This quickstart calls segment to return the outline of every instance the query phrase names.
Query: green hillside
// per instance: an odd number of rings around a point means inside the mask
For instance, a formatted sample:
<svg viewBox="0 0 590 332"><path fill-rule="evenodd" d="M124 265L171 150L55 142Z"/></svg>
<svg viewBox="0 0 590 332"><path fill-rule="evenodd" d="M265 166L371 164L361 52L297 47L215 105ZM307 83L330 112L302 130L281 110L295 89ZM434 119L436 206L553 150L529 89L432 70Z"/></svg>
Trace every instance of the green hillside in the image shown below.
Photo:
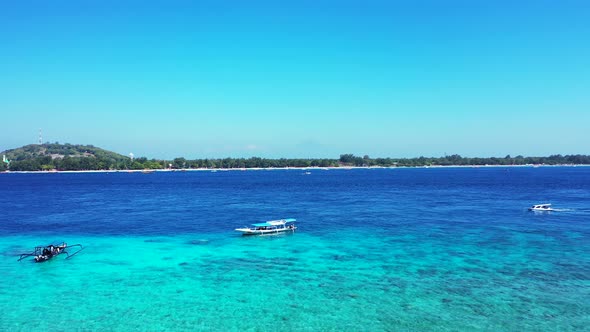
<svg viewBox="0 0 590 332"><path fill-rule="evenodd" d="M51 156L53 158L63 158L67 156L72 157L89 157L104 158L116 160L126 160L128 157L90 145L82 145L50 143L44 144L32 144L2 152L4 154L11 160L16 161L39 157Z"/></svg>
<svg viewBox="0 0 590 332"><path fill-rule="evenodd" d="M10 170L18 171L59 170L94 170L117 169L128 169L131 165L131 159L125 156L90 145L83 145L48 143L46 144L33 144L14 149L4 151L0 153L10 160ZM1 163L0 171L8 165Z"/></svg>

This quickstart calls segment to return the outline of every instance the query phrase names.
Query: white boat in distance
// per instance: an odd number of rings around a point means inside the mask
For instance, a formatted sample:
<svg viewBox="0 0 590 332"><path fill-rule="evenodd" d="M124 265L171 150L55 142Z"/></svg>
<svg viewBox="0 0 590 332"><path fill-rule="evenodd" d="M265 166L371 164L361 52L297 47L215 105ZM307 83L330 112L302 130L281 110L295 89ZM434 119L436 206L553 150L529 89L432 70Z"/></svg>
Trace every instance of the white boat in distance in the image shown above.
<svg viewBox="0 0 590 332"><path fill-rule="evenodd" d="M297 220L292 218L276 220L269 221L262 223L258 223L252 224L252 227L237 228L236 231L242 232L243 235L252 235L273 234L289 231L294 231L298 228L293 223Z"/></svg>
<svg viewBox="0 0 590 332"><path fill-rule="evenodd" d="M531 211L555 211L552 207L551 209L551 204L538 204L534 205L527 210Z"/></svg>

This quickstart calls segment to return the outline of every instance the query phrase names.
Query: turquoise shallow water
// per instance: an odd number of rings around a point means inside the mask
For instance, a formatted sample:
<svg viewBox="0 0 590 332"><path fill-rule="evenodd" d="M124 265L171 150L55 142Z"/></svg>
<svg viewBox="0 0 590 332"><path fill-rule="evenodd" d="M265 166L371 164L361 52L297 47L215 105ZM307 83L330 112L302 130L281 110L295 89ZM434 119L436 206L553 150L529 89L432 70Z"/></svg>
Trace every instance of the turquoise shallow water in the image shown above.
<svg viewBox="0 0 590 332"><path fill-rule="evenodd" d="M430 170L414 173L388 173L341 171L316 179L302 178L300 173L273 174L271 178L256 172L211 179L215 174L138 176L131 181L123 175L110 181L90 176L57 178L0 178L12 186L14 201L2 201L3 208L14 206L0 236L0 245L6 249L0 257L0 271L4 281L0 289L0 330L21 331L105 330L316 331L400 331L421 330L452 331L581 331L590 327L590 263L589 218L584 206L588 198L588 171L548 170L548 176L539 178L529 169L507 181L499 171L456 170L434 177ZM293 234L243 238L230 230L255 219L251 214L270 208L300 219L299 230ZM60 256L46 263L16 262L15 255L41 243L62 239L72 243L83 243L86 249L68 261ZM559 214L537 214L524 211L532 196L550 197L552 192L560 192L552 200L569 209ZM60 231L32 229L27 226L49 221ZM34 200L57 190L60 200L53 197L47 206ZM79 221L84 210L92 225L73 226L73 215ZM160 206L142 194L143 190L159 195L155 201L166 201ZM176 213L176 218L167 219L166 213ZM188 199L185 189L194 194Z"/></svg>

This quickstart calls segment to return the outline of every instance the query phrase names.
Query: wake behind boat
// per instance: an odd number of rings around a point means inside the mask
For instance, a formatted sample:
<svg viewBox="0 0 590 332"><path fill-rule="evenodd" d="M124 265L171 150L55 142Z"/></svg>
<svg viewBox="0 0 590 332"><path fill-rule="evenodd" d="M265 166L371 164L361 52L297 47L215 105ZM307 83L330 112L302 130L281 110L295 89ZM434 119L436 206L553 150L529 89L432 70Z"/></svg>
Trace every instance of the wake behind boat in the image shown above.
<svg viewBox="0 0 590 332"><path fill-rule="evenodd" d="M289 219L284 219L268 221L263 223L257 223L250 225L253 227L246 227L234 229L237 231L242 232L243 235L254 235L271 234L275 234L288 231L294 231L298 228L293 223L297 220L292 218L287 218Z"/></svg>
<svg viewBox="0 0 590 332"><path fill-rule="evenodd" d="M555 211L552 207L551 209L551 204L538 204L534 205L527 209L530 211Z"/></svg>

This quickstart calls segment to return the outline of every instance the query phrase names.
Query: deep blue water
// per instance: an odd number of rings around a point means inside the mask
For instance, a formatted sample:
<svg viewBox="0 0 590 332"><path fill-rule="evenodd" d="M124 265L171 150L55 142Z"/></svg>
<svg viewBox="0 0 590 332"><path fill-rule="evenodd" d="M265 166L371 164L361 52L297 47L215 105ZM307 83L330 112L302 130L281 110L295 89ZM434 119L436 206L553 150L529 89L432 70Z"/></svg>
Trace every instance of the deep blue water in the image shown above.
<svg viewBox="0 0 590 332"><path fill-rule="evenodd" d="M48 284L37 291L0 289L0 302L12 304L0 311L15 313L0 319L0 330L59 330L59 326L27 318L29 312L40 307L39 298L58 296L79 311L75 314L64 311L53 312L54 321L73 329L218 330L542 330L581 330L590 325L590 167L561 167L515 168L457 168L314 170L308 175L300 170L134 173L52 174L0 174L1 199L0 245L7 249L0 262L0 272L8 282L29 284L48 267L71 270L67 293ZM59 240L83 242L88 248L73 260L53 260L45 265L15 263L14 254L38 244ZM299 230L291 235L265 239L240 236L232 229L255 222L288 217L297 218ZM266 312L268 319L248 320L244 311L270 305L290 307L294 315ZM552 203L557 212L533 213L525 209L534 203ZM270 278L280 288L253 286L246 280ZM74 294L87 291L95 306L89 307ZM84 281L93 274L100 279L91 286ZM125 319L113 312L114 308L125 311ZM212 319L210 310L226 319ZM24 302L13 305L19 297Z"/></svg>
<svg viewBox="0 0 590 332"><path fill-rule="evenodd" d="M0 202L3 218L0 228L1 234L43 234L59 236L71 234L116 235L172 235L180 233L225 232L242 225L274 218L297 217L306 232L323 232L339 228L375 228L382 232L397 232L428 230L433 227L460 232L472 227L496 229L504 227L515 230L546 232L550 233L572 231L587 235L590 212L590 167L550 168L476 168L341 170L316 170L308 176L297 170L202 172L64 174L3 174L0 178L3 196ZM526 212L526 206L549 201L556 208L568 210L561 213L533 214Z"/></svg>

